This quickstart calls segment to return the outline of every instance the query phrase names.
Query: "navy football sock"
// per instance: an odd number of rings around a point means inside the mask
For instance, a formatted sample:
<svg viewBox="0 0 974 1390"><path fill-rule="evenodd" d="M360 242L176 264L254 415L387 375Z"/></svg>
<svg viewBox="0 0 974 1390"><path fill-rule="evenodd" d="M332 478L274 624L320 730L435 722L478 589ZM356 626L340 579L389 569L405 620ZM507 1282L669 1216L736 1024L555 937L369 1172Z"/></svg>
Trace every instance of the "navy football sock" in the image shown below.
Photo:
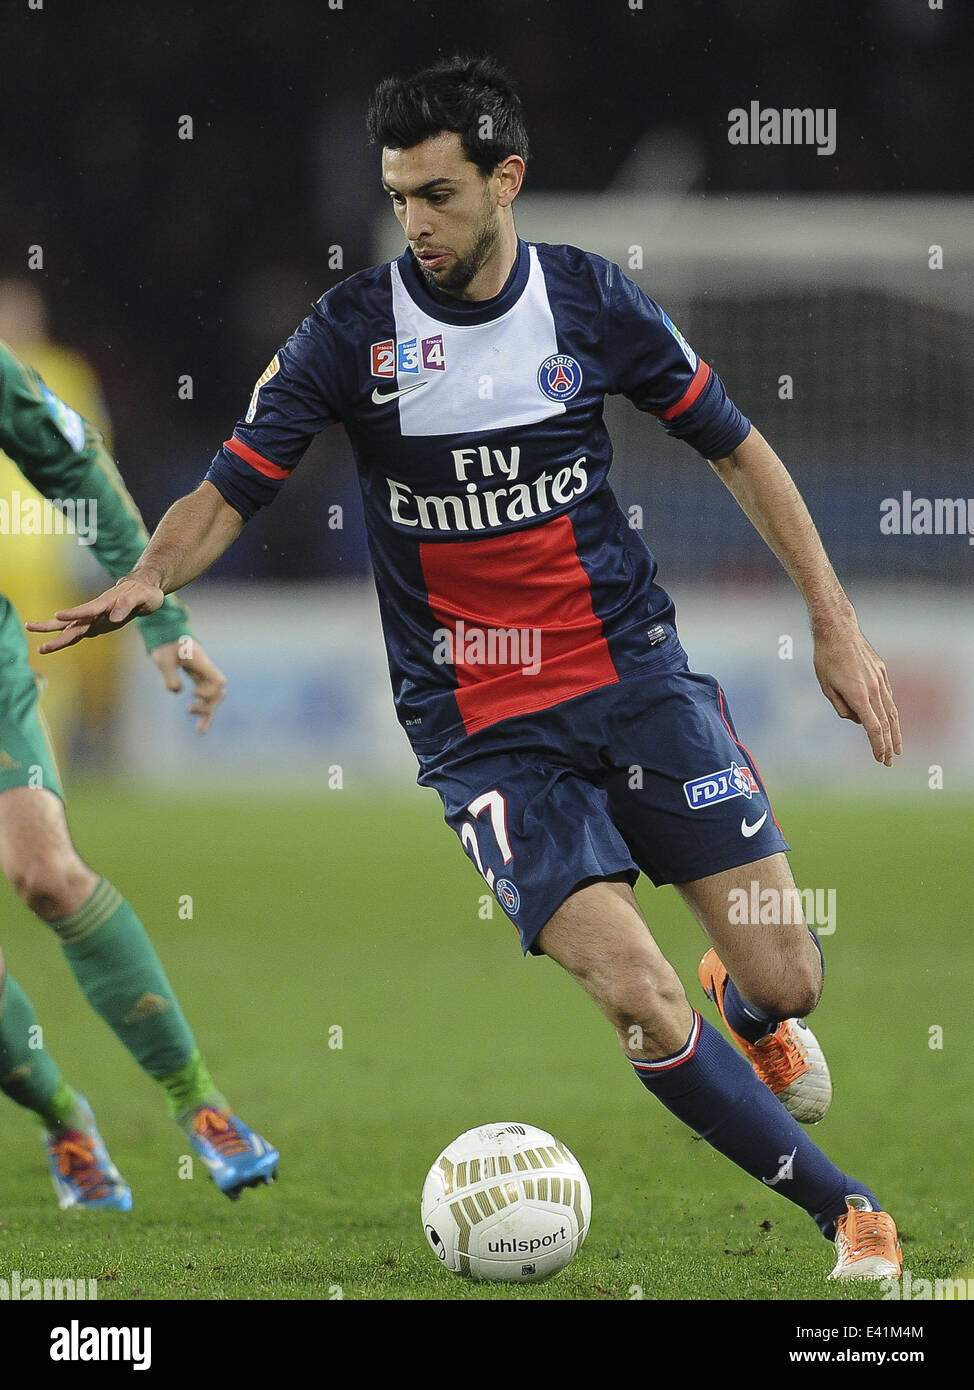
<svg viewBox="0 0 974 1390"><path fill-rule="evenodd" d="M743 998L733 981L728 977L723 998L723 1013L729 1027L737 1034L753 1044L774 1031L781 1019L780 1014L770 1015L759 1010Z"/></svg>
<svg viewBox="0 0 974 1390"><path fill-rule="evenodd" d="M836 1219L846 1211L845 1198L847 1194L863 1194L877 1211L881 1205L868 1187L839 1170L811 1140L737 1050L695 1012L689 1042L677 1053L656 1061L633 1061L633 1065L642 1083L678 1118L744 1170L808 1212L827 1239L834 1239Z"/></svg>
<svg viewBox="0 0 974 1390"><path fill-rule="evenodd" d="M770 1014L761 1011L743 997L732 980L728 978L723 999L723 1012L729 1027L740 1036L753 1044L773 1032L783 1016L779 1014ZM822 972L824 977L824 957L821 944L816 933L809 927L808 932L818 951L822 964Z"/></svg>

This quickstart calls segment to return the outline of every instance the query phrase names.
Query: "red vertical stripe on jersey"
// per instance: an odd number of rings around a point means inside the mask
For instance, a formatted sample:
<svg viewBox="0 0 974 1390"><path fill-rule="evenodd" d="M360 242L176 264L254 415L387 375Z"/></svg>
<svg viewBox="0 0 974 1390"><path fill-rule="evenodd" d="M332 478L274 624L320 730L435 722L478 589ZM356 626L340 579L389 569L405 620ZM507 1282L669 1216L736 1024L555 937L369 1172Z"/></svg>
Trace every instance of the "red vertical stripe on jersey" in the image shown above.
<svg viewBox="0 0 974 1390"><path fill-rule="evenodd" d="M594 689L617 682L619 678L593 604L589 578L579 559L571 518L563 516L527 530L457 542L421 542L420 560L432 609L440 628L447 631L458 682L456 698L467 734L499 720L540 710Z"/></svg>

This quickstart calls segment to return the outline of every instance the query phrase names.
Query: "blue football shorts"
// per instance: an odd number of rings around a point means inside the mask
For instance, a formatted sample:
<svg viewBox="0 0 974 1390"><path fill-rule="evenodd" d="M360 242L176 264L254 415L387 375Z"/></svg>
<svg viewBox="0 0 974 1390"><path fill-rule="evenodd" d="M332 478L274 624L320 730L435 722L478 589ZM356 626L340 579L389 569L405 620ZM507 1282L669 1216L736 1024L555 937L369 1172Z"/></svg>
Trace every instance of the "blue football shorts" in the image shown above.
<svg viewBox="0 0 974 1390"><path fill-rule="evenodd" d="M435 788L443 801L445 818L517 930L523 952L541 953L535 938L570 893L591 881L621 876L634 885L642 871L656 886L693 881L788 849L753 758L739 740L720 684L711 676L686 669L629 678L532 714L499 721L435 756L422 756L418 784Z"/></svg>

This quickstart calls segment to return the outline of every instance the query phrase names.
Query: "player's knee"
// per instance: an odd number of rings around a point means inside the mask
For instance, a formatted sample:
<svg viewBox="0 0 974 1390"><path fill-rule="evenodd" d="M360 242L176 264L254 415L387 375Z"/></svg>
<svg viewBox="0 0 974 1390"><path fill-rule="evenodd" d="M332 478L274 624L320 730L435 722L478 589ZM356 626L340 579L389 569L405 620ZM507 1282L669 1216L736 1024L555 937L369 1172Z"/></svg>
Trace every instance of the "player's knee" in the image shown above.
<svg viewBox="0 0 974 1390"><path fill-rule="evenodd" d="M668 1034L673 1017L686 1009L686 997L684 989L675 972L637 971L629 972L613 981L606 999L606 1010L624 1049L640 1053L662 1033Z"/></svg>
<svg viewBox="0 0 974 1390"><path fill-rule="evenodd" d="M75 911L89 894L97 878L73 850L66 852L61 848L36 847L10 867L11 886L32 912L45 921L54 921Z"/></svg>
<svg viewBox="0 0 974 1390"><path fill-rule="evenodd" d="M815 1009L821 997L823 981L820 965L817 960L814 964L798 963L781 978L763 989L758 988L746 994L748 1001L769 1016L782 1018L805 1017Z"/></svg>
<svg viewBox="0 0 974 1390"><path fill-rule="evenodd" d="M809 948L800 963L796 961L790 983L793 1007L788 1012L787 1017L804 1017L815 1009L821 997L824 982L821 955L810 941Z"/></svg>

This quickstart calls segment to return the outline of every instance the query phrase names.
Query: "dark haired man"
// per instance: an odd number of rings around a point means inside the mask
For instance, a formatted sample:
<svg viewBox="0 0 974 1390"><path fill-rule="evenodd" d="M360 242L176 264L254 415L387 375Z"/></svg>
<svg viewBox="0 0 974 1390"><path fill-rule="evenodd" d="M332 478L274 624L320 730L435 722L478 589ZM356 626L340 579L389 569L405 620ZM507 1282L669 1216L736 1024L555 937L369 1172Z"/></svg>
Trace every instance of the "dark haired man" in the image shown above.
<svg viewBox="0 0 974 1390"><path fill-rule="evenodd" d="M458 60L379 85L369 109L369 134L382 149L382 180L409 246L397 261L354 275L325 295L260 377L247 411L198 490L171 508L132 573L104 595L33 628L59 632L46 651L121 626L203 572L226 548L256 509L271 500L320 428L341 420L356 452L397 711L420 763L420 782L440 792L448 821L518 930L523 949L558 960L604 1009L642 1082L675 1114L751 1174L807 1210L838 1250L832 1278L879 1278L900 1272L896 1227L870 1189L834 1167L799 1127L822 1117L831 1093L827 1067L803 1017L817 1004L823 979L818 939L790 915L777 927L728 922L728 901L743 884L793 895L783 840L752 757L739 741L717 681L690 671L651 554L625 522L606 481L612 451L601 417L605 394L622 393L709 460L798 586L809 607L819 682L840 715L863 723L876 760L888 766L902 745L885 667L864 638L789 474L662 311L608 261L568 246L527 245L516 236L512 208L524 176L527 142L517 96L492 62ZM690 1007L680 981L654 942L631 889L641 870L657 884L673 882L712 940L700 976L748 1061Z"/></svg>

